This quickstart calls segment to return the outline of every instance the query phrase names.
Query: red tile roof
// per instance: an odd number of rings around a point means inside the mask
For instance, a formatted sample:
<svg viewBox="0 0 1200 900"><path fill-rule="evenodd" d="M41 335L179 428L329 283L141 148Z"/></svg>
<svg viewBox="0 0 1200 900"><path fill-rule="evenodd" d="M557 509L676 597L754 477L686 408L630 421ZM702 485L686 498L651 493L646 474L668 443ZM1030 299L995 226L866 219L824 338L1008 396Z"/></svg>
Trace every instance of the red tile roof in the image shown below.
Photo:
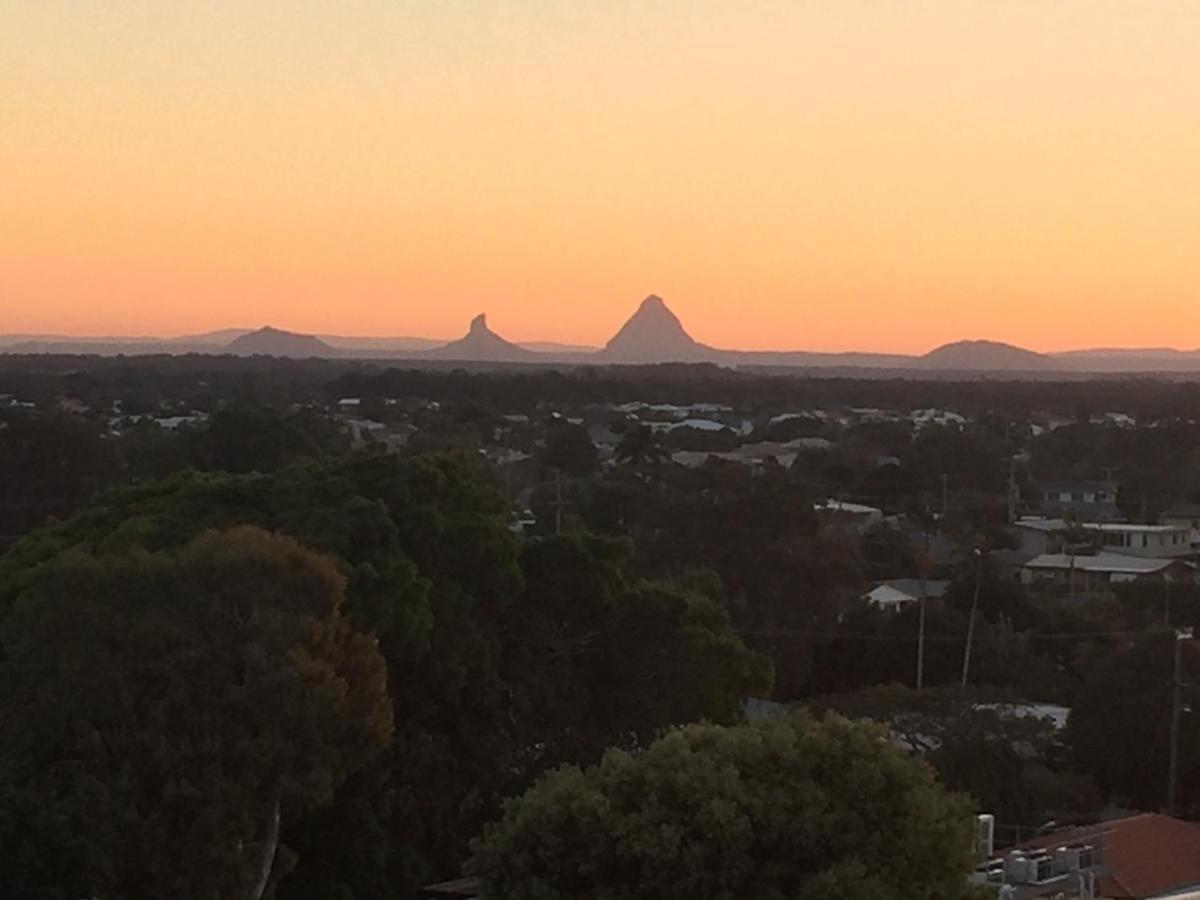
<svg viewBox="0 0 1200 900"><path fill-rule="evenodd" d="M1174 891L1200 886L1200 825L1157 814L1144 814L1094 825L1055 832L1028 842L1027 847L1049 848L1069 843L1092 840L1097 834L1103 864L1110 873L1102 882L1102 896L1116 900L1142 900Z"/></svg>

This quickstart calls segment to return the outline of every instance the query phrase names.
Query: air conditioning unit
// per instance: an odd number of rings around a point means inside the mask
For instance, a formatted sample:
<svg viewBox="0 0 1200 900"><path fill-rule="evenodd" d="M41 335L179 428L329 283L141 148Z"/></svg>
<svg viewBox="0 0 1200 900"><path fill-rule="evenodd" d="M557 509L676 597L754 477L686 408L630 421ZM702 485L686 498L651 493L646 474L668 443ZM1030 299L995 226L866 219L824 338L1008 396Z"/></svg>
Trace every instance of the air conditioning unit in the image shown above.
<svg viewBox="0 0 1200 900"><path fill-rule="evenodd" d="M983 885L987 884L998 885L1004 883L1004 860L992 860L978 866L969 877L970 884Z"/></svg>
<svg viewBox="0 0 1200 900"><path fill-rule="evenodd" d="M1080 870L1080 851L1078 846L1065 846L1055 849L1055 869L1058 874L1065 874Z"/></svg>
<svg viewBox="0 0 1200 900"><path fill-rule="evenodd" d="M1027 863L1031 882L1041 882L1053 879L1055 875L1055 861L1053 856L1048 853L1044 853L1028 858Z"/></svg>
<svg viewBox="0 0 1200 900"><path fill-rule="evenodd" d="M977 859L985 860L991 858L994 854L995 817L988 814L976 815L974 847Z"/></svg>
<svg viewBox="0 0 1200 900"><path fill-rule="evenodd" d="M1022 851L1013 851L1004 859L1003 873L1004 881L1011 884L1026 884L1031 880L1029 861Z"/></svg>

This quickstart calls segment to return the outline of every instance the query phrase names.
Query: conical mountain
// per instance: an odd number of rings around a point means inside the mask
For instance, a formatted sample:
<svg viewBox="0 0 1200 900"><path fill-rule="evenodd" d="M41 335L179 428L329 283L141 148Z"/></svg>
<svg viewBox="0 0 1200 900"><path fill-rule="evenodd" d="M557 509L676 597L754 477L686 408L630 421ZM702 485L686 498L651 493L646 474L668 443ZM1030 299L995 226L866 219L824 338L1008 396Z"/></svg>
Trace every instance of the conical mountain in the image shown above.
<svg viewBox="0 0 1200 900"><path fill-rule="evenodd" d="M615 361L648 363L678 361L694 361L709 358L713 353L712 349L695 341L687 332L678 318L658 295L650 295L641 304L635 313L607 343L603 355Z"/></svg>
<svg viewBox="0 0 1200 900"><path fill-rule="evenodd" d="M486 314L480 314L471 321L468 333L463 338L430 351L426 354L431 358L473 361L525 361L537 358L537 354L507 340L497 334L488 327Z"/></svg>

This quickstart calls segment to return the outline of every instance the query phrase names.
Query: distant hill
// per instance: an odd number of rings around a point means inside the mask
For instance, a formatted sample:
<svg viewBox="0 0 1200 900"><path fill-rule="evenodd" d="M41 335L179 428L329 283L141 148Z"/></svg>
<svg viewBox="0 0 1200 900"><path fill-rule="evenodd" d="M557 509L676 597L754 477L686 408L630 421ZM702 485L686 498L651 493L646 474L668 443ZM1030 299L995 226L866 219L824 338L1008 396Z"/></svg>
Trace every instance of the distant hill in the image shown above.
<svg viewBox="0 0 1200 900"><path fill-rule="evenodd" d="M239 355L261 355L296 358L329 357L338 355L336 350L314 336L289 332L267 326L239 337L228 344L227 351Z"/></svg>
<svg viewBox="0 0 1200 900"><path fill-rule="evenodd" d="M592 354L600 352L600 348L594 346L563 343L548 341L525 341L518 345L535 353L554 354Z"/></svg>
<svg viewBox="0 0 1200 900"><path fill-rule="evenodd" d="M607 361L643 363L700 361L713 359L715 353L713 349L697 342L687 333L678 317L668 308L662 298L656 295L646 297L632 316L607 343L600 355Z"/></svg>
<svg viewBox="0 0 1200 900"><path fill-rule="evenodd" d="M1180 350L1172 348L1097 348L1053 353L1052 357L1066 368L1077 371L1104 372L1177 372L1200 371L1200 350Z"/></svg>
<svg viewBox="0 0 1200 900"><path fill-rule="evenodd" d="M422 360L491 363L523 363L564 366L626 364L705 363L782 372L799 369L866 377L906 377L909 372L941 373L935 377L952 377L955 372L979 373L1000 372L1047 377L1060 373L1081 376L1091 373L1185 373L1200 376L1200 349L1182 350L1167 347L1083 349L1042 354L1004 342L969 340L945 344L923 355L845 351L719 349L696 341L659 295L649 295L602 349L547 341L518 343L507 340L490 329L485 315L476 316L464 338L449 342L410 336L367 337L299 334L269 327L256 330L229 328L176 337L82 336L47 334L0 334L0 354L80 354L85 355L226 354L402 360L418 363Z"/></svg>
<svg viewBox="0 0 1200 900"><path fill-rule="evenodd" d="M913 360L914 367L950 370L979 371L1035 371L1055 368L1055 362L1051 357L1006 343L982 340L964 340L943 345Z"/></svg>
<svg viewBox="0 0 1200 900"><path fill-rule="evenodd" d="M403 336L385 337L365 337L321 334L316 337L334 349L348 351L360 355L371 352L390 353L430 350L445 345L445 340Z"/></svg>
<svg viewBox="0 0 1200 900"><path fill-rule="evenodd" d="M252 332L255 329L247 328L228 328L197 334L186 335L169 339L171 343L185 344L195 346L217 346L226 347L234 340Z"/></svg>
<svg viewBox="0 0 1200 900"><path fill-rule="evenodd" d="M489 328L485 314L480 314L471 321L468 332L463 338L421 354L425 358L447 360L462 360L494 362L535 361L539 358L536 353L504 339Z"/></svg>

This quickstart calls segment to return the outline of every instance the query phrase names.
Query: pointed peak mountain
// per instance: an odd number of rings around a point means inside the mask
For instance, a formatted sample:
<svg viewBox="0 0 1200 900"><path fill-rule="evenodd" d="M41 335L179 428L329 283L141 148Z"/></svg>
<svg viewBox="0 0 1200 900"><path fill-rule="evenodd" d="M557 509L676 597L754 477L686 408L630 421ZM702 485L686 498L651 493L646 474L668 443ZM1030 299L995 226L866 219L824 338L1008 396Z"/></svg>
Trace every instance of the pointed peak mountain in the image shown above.
<svg viewBox="0 0 1200 900"><path fill-rule="evenodd" d="M430 351L429 355L435 358L480 361L519 361L533 359L536 354L501 337L488 326L486 313L480 313L471 320L467 334L463 338Z"/></svg>
<svg viewBox="0 0 1200 900"><path fill-rule="evenodd" d="M706 358L711 352L709 348L695 341L687 332L679 319L658 295L652 293L643 300L634 314L606 344L604 354L616 360L627 362L655 362L688 361Z"/></svg>
<svg viewBox="0 0 1200 900"><path fill-rule="evenodd" d="M226 346L229 351L236 354L303 358L336 356L337 352L329 345L312 335L289 332L268 325L235 338Z"/></svg>

